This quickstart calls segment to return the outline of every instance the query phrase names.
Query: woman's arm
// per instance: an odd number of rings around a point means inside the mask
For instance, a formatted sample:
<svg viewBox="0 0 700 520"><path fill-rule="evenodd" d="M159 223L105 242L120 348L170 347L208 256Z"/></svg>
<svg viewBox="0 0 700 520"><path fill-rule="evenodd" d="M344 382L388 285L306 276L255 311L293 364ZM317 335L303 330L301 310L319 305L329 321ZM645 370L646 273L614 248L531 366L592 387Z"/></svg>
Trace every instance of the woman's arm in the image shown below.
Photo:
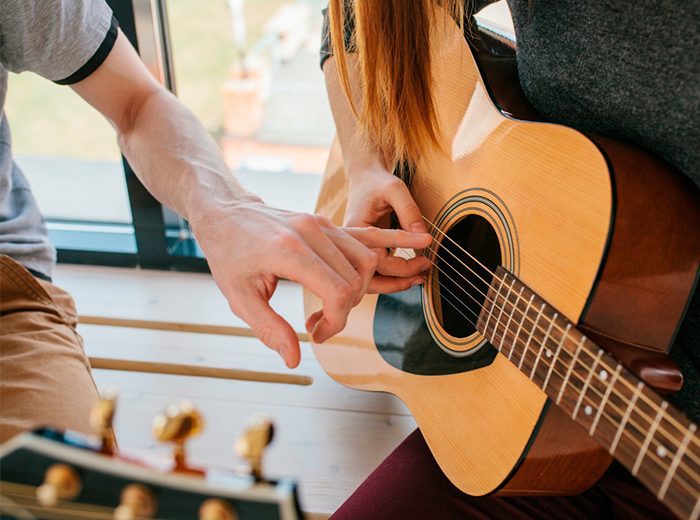
<svg viewBox="0 0 700 520"><path fill-rule="evenodd" d="M413 199L407 186L403 181L391 173L378 149L363 135L359 132L356 119L338 79L335 58L331 56L323 63L323 70L326 81L327 90L343 154L344 164L348 182L348 200L345 217L345 224L349 226L383 226L392 211L396 213L403 230L424 234L426 230L420 210ZM378 271L382 276L376 276L370 286L370 291L387 292L393 288L391 277L401 277L412 276L430 268L429 260L421 256L408 262L397 257L389 256L380 264ZM361 103L357 81L357 56L353 53L349 53L348 58L350 85L356 107L360 107ZM402 283L401 278L397 278L396 284Z"/></svg>

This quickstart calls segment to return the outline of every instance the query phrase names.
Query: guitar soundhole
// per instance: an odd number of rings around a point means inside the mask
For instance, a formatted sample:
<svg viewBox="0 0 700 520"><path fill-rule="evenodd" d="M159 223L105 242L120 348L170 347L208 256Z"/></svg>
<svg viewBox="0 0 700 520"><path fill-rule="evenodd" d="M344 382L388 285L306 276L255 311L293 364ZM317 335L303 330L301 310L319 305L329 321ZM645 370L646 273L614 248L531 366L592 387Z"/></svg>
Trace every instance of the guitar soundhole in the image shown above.
<svg viewBox="0 0 700 520"><path fill-rule="evenodd" d="M449 334L458 338L466 338L476 332L476 324L496 268L501 262L501 251L497 234L494 229L485 218L472 214L462 219L448 230L437 252L433 298L438 317L444 330Z"/></svg>

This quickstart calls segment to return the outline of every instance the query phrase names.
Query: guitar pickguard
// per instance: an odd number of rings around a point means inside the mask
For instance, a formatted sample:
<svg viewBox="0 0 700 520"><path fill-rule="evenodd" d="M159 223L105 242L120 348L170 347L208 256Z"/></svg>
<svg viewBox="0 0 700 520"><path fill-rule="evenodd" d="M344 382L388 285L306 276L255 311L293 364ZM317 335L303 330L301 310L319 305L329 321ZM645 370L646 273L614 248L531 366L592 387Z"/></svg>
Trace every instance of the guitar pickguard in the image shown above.
<svg viewBox="0 0 700 520"><path fill-rule="evenodd" d="M425 322L422 305L422 287L414 287L403 292L379 296L375 313L373 326L374 342L383 359L392 366L408 373L420 375L443 375L467 372L491 364L497 353L496 349L488 342L468 356L458 357L445 352L434 340Z"/></svg>

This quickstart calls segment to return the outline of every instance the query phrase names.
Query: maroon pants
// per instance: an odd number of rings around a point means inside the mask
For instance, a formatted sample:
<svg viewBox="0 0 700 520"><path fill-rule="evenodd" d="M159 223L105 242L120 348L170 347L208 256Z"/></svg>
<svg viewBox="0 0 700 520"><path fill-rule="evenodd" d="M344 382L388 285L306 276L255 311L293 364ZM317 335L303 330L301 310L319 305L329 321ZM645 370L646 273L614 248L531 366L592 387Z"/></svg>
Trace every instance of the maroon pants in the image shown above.
<svg viewBox="0 0 700 520"><path fill-rule="evenodd" d="M662 504L619 464L614 463L601 480L592 488L583 494L567 497L471 497L462 493L447 480L432 456L419 430L416 430L364 481L331 518L335 520L400 520L501 519L515 520L524 519L665 519L674 517Z"/></svg>

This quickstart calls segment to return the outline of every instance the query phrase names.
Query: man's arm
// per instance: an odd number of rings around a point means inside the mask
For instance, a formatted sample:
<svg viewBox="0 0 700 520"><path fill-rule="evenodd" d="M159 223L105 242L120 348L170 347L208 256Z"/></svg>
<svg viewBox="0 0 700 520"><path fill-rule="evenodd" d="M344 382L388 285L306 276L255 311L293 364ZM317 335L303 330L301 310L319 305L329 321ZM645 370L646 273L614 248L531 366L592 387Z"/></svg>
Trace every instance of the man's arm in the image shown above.
<svg viewBox="0 0 700 520"><path fill-rule="evenodd" d="M323 301L322 314L314 317L312 331L315 340L322 342L343 328L349 311L365 293L380 258L369 248L404 247L426 247L430 237L415 234L341 229L334 226L325 218L273 209L265 206L259 198L242 188L228 170L215 143L193 115L152 78L121 31L112 50L101 66L85 79L73 85L75 91L110 120L117 132L121 148L140 179L154 196L188 219L208 261L217 284L227 299L232 310L251 326L256 335L267 345L280 353L289 367L298 365L300 353L296 333L284 319L272 310L268 302L280 277L300 282ZM416 273L401 282L406 285L416 282Z"/></svg>
<svg viewBox="0 0 700 520"><path fill-rule="evenodd" d="M261 202L258 198L244 190L229 172L215 142L202 127L194 115L152 77L120 30L113 49L102 65L87 78L73 85L73 89L111 122L117 132L119 145L142 182L160 201L192 221L223 202Z"/></svg>

